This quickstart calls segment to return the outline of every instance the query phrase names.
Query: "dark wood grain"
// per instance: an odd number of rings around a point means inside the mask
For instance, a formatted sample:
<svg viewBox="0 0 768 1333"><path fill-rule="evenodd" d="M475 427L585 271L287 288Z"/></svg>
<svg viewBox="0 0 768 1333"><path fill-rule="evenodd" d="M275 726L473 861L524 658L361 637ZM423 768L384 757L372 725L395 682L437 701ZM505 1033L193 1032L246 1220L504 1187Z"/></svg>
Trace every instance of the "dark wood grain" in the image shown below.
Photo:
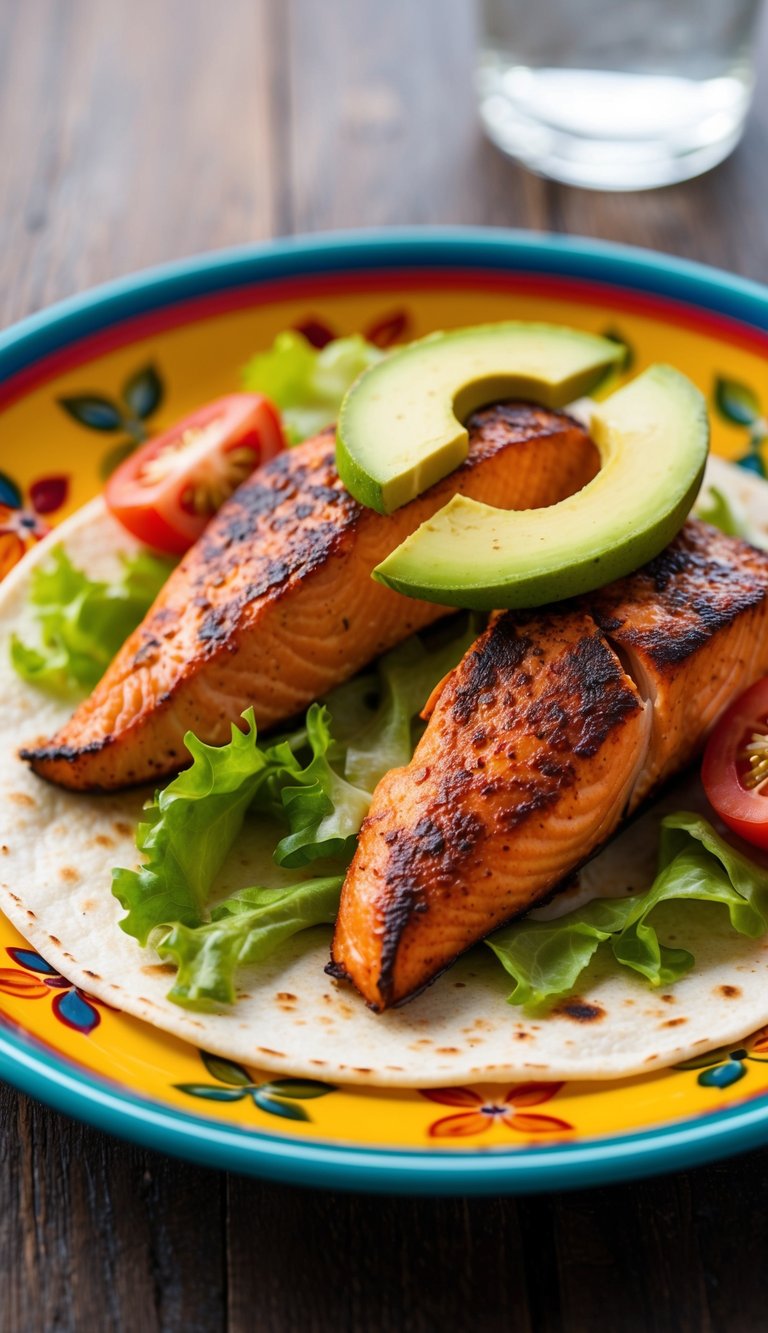
<svg viewBox="0 0 768 1333"><path fill-rule="evenodd" d="M762 280L768 277L768 78L764 78L744 141L730 161L698 182L644 195L612 195L570 190L540 180L510 163L483 141L475 118L471 80L473 21L470 0L81 0L0 0L0 321L4 324L86 285L166 258L296 230L426 222L480 223L595 235L703 259ZM520 1333L748 1333L766 1328L767 1152L664 1179L590 1192L523 1199L409 1200L326 1194L225 1177L121 1144L0 1088L0 1330L245 1330L371 1333L516 1330Z"/></svg>

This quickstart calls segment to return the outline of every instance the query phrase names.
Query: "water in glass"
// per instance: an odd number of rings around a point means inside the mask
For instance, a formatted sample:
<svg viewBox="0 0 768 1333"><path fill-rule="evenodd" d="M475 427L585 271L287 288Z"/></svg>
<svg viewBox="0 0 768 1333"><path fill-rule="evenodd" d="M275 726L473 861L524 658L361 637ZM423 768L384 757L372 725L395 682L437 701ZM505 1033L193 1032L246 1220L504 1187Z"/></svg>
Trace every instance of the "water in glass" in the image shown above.
<svg viewBox="0 0 768 1333"><path fill-rule="evenodd" d="M490 136L501 148L543 175L585 187L621 190L659 186L696 175L719 163L738 142L752 95L754 33L761 0L481 0L481 37L478 66L478 86L482 119Z"/></svg>

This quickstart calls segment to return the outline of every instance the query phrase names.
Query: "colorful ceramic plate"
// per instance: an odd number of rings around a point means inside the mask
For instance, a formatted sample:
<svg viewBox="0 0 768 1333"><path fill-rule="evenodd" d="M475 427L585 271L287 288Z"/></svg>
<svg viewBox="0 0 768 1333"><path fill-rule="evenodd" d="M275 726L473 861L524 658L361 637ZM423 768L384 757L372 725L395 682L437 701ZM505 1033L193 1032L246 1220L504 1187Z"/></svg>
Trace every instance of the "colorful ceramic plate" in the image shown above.
<svg viewBox="0 0 768 1333"><path fill-rule="evenodd" d="M651 360L670 360L693 378L711 401L715 450L761 476L768 456L768 290L675 260L586 241L564 241L493 231L436 231L317 237L192 259L107 286L43 312L0 336L0 571L4 574L44 532L94 494L108 469L142 440L206 399L237 389L242 363L284 327L300 327L315 341L358 329L385 346L442 327L513 317L544 319L610 333L629 345L636 370ZM488 1085L418 1093L270 1082L268 1075L195 1050L96 1002L70 986L0 917L0 1076L69 1114L150 1146L224 1168L308 1184L404 1192L495 1193L582 1185L681 1167L768 1141L768 1033L758 1033L740 1049L710 1053L699 1065L614 1083L555 1085L533 1090Z"/></svg>

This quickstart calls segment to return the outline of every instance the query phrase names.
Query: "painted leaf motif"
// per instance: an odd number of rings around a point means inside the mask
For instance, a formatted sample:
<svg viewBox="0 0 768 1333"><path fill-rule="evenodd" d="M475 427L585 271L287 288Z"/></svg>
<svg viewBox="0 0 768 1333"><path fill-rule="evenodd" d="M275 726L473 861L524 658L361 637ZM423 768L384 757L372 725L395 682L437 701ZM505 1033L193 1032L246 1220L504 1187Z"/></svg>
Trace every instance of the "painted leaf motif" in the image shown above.
<svg viewBox="0 0 768 1333"><path fill-rule="evenodd" d="M6 952L18 965L28 970L40 973L49 976L59 976L57 970L50 965L35 951L17 947L7 947Z"/></svg>
<svg viewBox="0 0 768 1333"><path fill-rule="evenodd" d="M336 337L333 331L324 321L311 317L295 326L295 331L301 334L311 346L319 350L324 347Z"/></svg>
<svg viewBox="0 0 768 1333"><path fill-rule="evenodd" d="M366 330L364 335L368 341L381 348L387 348L404 337L408 329L409 323L407 312L403 310L397 310L381 318L370 325Z"/></svg>
<svg viewBox="0 0 768 1333"><path fill-rule="evenodd" d="M255 1104L263 1111L280 1117L296 1121L308 1121L310 1118L303 1106L284 1101L272 1096L261 1088L252 1090L252 1097Z"/></svg>
<svg viewBox="0 0 768 1333"><path fill-rule="evenodd" d="M516 1107L528 1107L541 1104L551 1099L562 1087L564 1083L534 1083L519 1085L511 1089L505 1097L505 1102Z"/></svg>
<svg viewBox="0 0 768 1333"><path fill-rule="evenodd" d="M59 404L75 421L89 429L100 431L113 431L119 429L122 424L122 415L119 408L109 399L95 395L85 394L59 399Z"/></svg>
<svg viewBox="0 0 768 1333"><path fill-rule="evenodd" d="M725 1047L707 1052L674 1066L677 1071L694 1071L708 1068L722 1063L729 1060L731 1055L731 1047Z"/></svg>
<svg viewBox="0 0 768 1333"><path fill-rule="evenodd" d="M69 493L69 477L65 474L43 477L30 485L30 497L34 510L39 514L47 514L55 512L65 504Z"/></svg>
<svg viewBox="0 0 768 1333"><path fill-rule="evenodd" d="M162 380L155 366L151 363L143 367L128 378L123 387L123 398L134 416L144 421L155 412L161 403L164 395L164 388Z"/></svg>
<svg viewBox="0 0 768 1333"><path fill-rule="evenodd" d="M515 1114L514 1117L505 1117L504 1122L508 1127L518 1133L531 1134L558 1133L572 1130L573 1126L563 1120L553 1117L534 1114Z"/></svg>
<svg viewBox="0 0 768 1333"><path fill-rule="evenodd" d="M101 460L99 467L99 473L102 481L106 481L118 467L138 446L136 440L126 440L120 442L108 450Z"/></svg>
<svg viewBox="0 0 768 1333"><path fill-rule="evenodd" d="M730 1060L725 1063L701 1072L697 1081L702 1086L723 1089L728 1087L739 1081L746 1073L746 1066L740 1061Z"/></svg>
<svg viewBox="0 0 768 1333"><path fill-rule="evenodd" d="M760 417L760 402L754 390L741 382L720 376L715 383L715 404L719 412L726 420L739 425L750 425Z"/></svg>
<svg viewBox="0 0 768 1333"><path fill-rule="evenodd" d="M174 1085L176 1089L188 1095L209 1100L223 1102L237 1102L247 1095L247 1091L243 1088L225 1087L201 1084L187 1083Z"/></svg>
<svg viewBox="0 0 768 1333"><path fill-rule="evenodd" d="M70 989L54 997L52 1008L58 1019L67 1026L77 1031L88 1034L100 1024L101 1019L100 1015L93 1005L76 989Z"/></svg>
<svg viewBox="0 0 768 1333"><path fill-rule="evenodd" d="M22 495L18 485L6 474L0 471L0 503L7 506L12 509L20 508L22 504Z"/></svg>
<svg viewBox="0 0 768 1333"><path fill-rule="evenodd" d="M262 1085L262 1090L267 1093L290 1099L309 1099L321 1097L336 1090L334 1086L319 1081L285 1078L287 1079L273 1080L266 1084Z"/></svg>
<svg viewBox="0 0 768 1333"><path fill-rule="evenodd" d="M13 968L1 968L0 973L0 992L7 995L30 999L42 998L50 993L44 981L37 977Z"/></svg>
<svg viewBox="0 0 768 1333"><path fill-rule="evenodd" d="M435 1122L430 1126L429 1133L430 1137L443 1138L471 1137L487 1131L493 1123L493 1117L485 1115L481 1112L464 1112L456 1115L445 1117Z"/></svg>
<svg viewBox="0 0 768 1333"><path fill-rule="evenodd" d="M225 1084L247 1088L253 1086L253 1081L249 1074L241 1065L222 1057L206 1052L200 1051L201 1058L209 1074L216 1079Z"/></svg>
<svg viewBox="0 0 768 1333"><path fill-rule="evenodd" d="M471 1089L462 1087L447 1087L443 1088L433 1088L420 1090L423 1097L443 1105L458 1107L480 1107L483 1103L483 1099L478 1093Z"/></svg>
<svg viewBox="0 0 768 1333"><path fill-rule="evenodd" d="M760 456L759 452L753 452L736 460L738 466L763 478L765 477L765 469Z"/></svg>

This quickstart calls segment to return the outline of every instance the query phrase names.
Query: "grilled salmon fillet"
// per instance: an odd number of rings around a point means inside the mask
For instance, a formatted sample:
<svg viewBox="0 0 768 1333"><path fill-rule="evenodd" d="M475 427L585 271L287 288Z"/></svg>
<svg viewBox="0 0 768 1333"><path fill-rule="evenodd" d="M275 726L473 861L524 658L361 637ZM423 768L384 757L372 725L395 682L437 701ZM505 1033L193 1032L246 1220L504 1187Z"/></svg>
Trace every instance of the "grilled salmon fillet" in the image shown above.
<svg viewBox="0 0 768 1333"><path fill-rule="evenodd" d="M188 760L182 738L188 729L211 744L227 741L230 725L251 705L259 728L267 729L282 722L415 631L448 614L451 609L409 599L370 579L372 568L457 492L507 508L533 508L554 503L582 487L598 470L598 452L581 426L565 415L529 403L509 402L482 409L469 419L469 456L461 467L393 515L383 516L362 506L346 492L336 472L332 429L268 462L237 490L177 567L141 625L126 642L95 689L54 737L42 738L20 752L38 774L65 787L82 790L115 789L172 774Z"/></svg>
<svg viewBox="0 0 768 1333"><path fill-rule="evenodd" d="M500 614L446 680L409 766L389 772L378 786L344 885L332 948L331 974L351 979L372 1007L381 1011L420 990L464 950L547 895L605 842L648 795L695 756L716 718L730 698L768 671L768 556L701 523L691 520L667 550L640 571L581 599L545 611Z"/></svg>

